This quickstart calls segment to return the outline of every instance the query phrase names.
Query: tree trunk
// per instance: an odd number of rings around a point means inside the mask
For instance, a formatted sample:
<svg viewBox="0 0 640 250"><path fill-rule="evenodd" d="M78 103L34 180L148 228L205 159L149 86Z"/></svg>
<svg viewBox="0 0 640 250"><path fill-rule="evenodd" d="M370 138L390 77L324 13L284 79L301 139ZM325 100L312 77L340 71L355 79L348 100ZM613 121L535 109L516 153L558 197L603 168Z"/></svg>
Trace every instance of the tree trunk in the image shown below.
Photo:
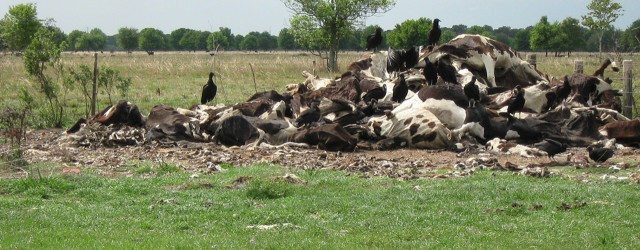
<svg viewBox="0 0 640 250"><path fill-rule="evenodd" d="M601 32L599 38L599 49L600 57L603 51L603 47L602 42L604 34L604 30L602 31Z"/></svg>
<svg viewBox="0 0 640 250"><path fill-rule="evenodd" d="M338 68L337 51L338 50L332 49L329 52L328 58L327 61L327 70L330 72L337 72Z"/></svg>

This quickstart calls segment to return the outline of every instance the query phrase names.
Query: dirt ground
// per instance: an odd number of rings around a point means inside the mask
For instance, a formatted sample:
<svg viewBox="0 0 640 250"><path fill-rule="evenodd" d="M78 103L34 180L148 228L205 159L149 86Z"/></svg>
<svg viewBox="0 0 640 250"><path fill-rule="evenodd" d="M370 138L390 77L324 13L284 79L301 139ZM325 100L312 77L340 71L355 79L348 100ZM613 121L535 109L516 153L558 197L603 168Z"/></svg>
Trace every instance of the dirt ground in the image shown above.
<svg viewBox="0 0 640 250"><path fill-rule="evenodd" d="M547 157L525 158L518 155L501 154L479 150L469 150L458 153L452 151L405 149L390 151L379 151L357 150L353 152L329 152L312 148L293 146L226 147L212 143L202 143L164 140L154 141L138 146L123 146L109 147L101 145L77 146L69 146L61 141L63 130L39 130L28 132L24 150L24 158L31 163L61 163L61 165L93 170L100 175L113 176L134 174L132 169L125 167L137 162L170 163L197 174L206 174L218 172L227 164L242 166L257 163L271 163L299 169L329 169L345 171L366 177L373 176L386 176L403 180L422 178L443 178L469 176L478 168L518 171L535 167L549 167L552 174L557 174L553 167L562 166L578 169L593 167L604 169L612 169L612 173L618 172L617 168L630 170L634 173L639 173L640 150L629 148L617 151L615 156L604 164L585 163L586 148L571 148L566 153L558 155L553 160ZM0 177L15 177L27 174L26 170L19 167L4 167L0 168ZM11 151L8 143L0 144L0 152Z"/></svg>

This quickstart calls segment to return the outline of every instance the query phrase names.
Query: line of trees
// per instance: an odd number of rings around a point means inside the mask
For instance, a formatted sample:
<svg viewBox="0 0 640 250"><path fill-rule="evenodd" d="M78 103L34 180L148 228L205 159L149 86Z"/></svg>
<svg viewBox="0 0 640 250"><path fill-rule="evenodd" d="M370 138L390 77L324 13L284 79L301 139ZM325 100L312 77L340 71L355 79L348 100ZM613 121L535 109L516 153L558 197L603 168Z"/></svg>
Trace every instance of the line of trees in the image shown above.
<svg viewBox="0 0 640 250"><path fill-rule="evenodd" d="M296 27L281 29L277 36L266 32L251 32L245 35L233 34L230 28L221 27L216 31L202 31L185 28L176 29L168 34L154 28L137 29L125 27L119 29L117 34L109 36L97 27L87 32L75 30L67 35L49 21L38 20L35 14L35 4L21 4L12 7L0 22L0 49L23 51L30 42L30 39L40 27L44 26L52 32L54 41L59 44L66 41L66 50L88 51L115 50L131 51L136 50L152 51L171 50L189 51L202 50L315 50L319 45L310 42L295 31ZM640 19L636 20L631 26L624 30L614 28L610 23L611 19L617 18L619 9L614 2L613 9L603 9L610 16L602 16L603 20L586 16L579 19L569 17L561 21L551 23L544 15L537 24L524 28L514 28L506 26L495 28L488 25L480 26L468 26L461 24L442 28L441 44L461 34L480 34L501 41L518 50L525 51L565 52L580 51L613 51L617 52L636 51L640 50ZM379 47L405 48L411 46L425 44L432 21L427 18L407 20L384 32L384 43ZM341 31L341 38L336 46L340 50L364 50L366 36L372 33L379 26L371 25L351 30ZM596 17L604 14L592 13ZM298 24L303 25L305 21L301 20Z"/></svg>

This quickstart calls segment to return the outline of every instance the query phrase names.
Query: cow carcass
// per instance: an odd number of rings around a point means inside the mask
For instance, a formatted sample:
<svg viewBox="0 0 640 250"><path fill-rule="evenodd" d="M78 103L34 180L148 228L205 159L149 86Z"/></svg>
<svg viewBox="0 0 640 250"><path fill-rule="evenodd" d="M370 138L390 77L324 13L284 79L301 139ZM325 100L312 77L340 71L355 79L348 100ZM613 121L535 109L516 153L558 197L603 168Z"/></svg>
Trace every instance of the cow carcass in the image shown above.
<svg viewBox="0 0 640 250"><path fill-rule="evenodd" d="M505 87L511 89L517 85L527 86L540 82L547 81L540 72L535 69L531 64L521 59L516 51L501 42L479 35L473 35L465 34L457 37L446 43L435 48L434 50L423 55L420 62L417 66L425 67L425 59L434 64L443 57L451 58L454 66L457 70L468 69L487 81L490 87Z"/></svg>
<svg viewBox="0 0 640 250"><path fill-rule="evenodd" d="M154 107L146 121L134 105L124 101L106 109L87 122L102 125L125 124L129 126L143 126L149 131L146 138L214 142L227 146L300 143L326 150L351 151L359 147L379 149L393 149L403 147L426 149L448 149L463 141L465 146L475 142L478 147L499 153L511 153L529 157L537 157L546 155L531 145L545 139L552 139L568 146L586 146L609 137L622 141L635 142L640 121L630 121L619 113L620 106L619 95L603 77L604 65L594 75L574 74L561 81L550 81L534 67L519 57L516 51L497 41L478 35L461 35L451 41L424 53L417 65L405 62L398 64L387 51L371 53L350 65L347 71L335 78L328 79L304 72L302 81L288 86L289 93L279 93L274 90L257 93L246 101L226 106L195 105L188 110L160 105ZM516 86L521 86L524 91L524 109L515 116L506 112ZM404 76L409 89L406 97L391 101L396 84L401 84L400 75ZM295 121L304 113L313 115L303 123ZM478 86L477 91L464 92L472 83ZM469 98L465 93L475 97Z"/></svg>

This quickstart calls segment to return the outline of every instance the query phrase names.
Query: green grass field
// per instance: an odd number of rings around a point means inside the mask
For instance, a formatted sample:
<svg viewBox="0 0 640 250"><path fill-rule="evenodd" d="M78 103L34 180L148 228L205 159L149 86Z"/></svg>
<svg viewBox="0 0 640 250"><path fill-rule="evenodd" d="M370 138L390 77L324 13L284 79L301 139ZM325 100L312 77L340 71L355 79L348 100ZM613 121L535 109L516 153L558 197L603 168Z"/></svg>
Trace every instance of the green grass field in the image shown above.
<svg viewBox="0 0 640 250"><path fill-rule="evenodd" d="M96 168L83 168L82 174L61 174L61 164L38 163L25 166L31 177L0 177L0 248L355 248L424 248L428 247L451 248L640 248L640 186L627 181L595 181L587 183L562 175L549 178L526 177L504 172L480 171L470 177L444 180L433 179L401 181L384 177L362 179L357 174L327 170L309 171L270 165L226 166L226 172L191 178L192 173L170 164L139 164L123 167L130 175L104 175ZM203 53L196 53L116 54L100 54L100 64L121 70L124 75L133 78L133 87L126 98L139 106L145 115L156 103L186 108L198 102L201 88L214 63L212 57ZM282 91L285 85L304 81L300 73L304 70L312 71L314 56L299 52L277 53L250 53L228 52L216 56L219 92L216 102L228 104L244 100L255 92L249 62L255 70L258 91L273 89ZM21 59L13 56L2 56L0 60L0 105L15 105L19 89L26 88L35 94L32 83L25 75ZM544 72L559 77L573 72L573 60L585 59L585 73L593 72L601 60L591 55L580 54L570 58L538 57L538 68ZM92 55L87 53L64 54L65 65L92 64ZM71 95L68 123L82 116L81 96ZM309 183L301 186L273 179L288 173L294 173ZM365 54L349 52L340 56L341 69ZM245 187L238 189L224 188L240 177L252 177ZM609 173L609 169L578 170L567 167L551 170L579 174L589 171ZM639 56L632 56L635 63L635 83L640 91ZM323 77L335 76L320 70L325 66L318 62L318 70ZM8 163L0 161L0 170L12 171ZM607 76L618 79L622 75L606 71ZM277 225L270 229L254 228L263 225ZM563 202L576 208L561 209ZM101 109L108 104L102 95ZM624 173L639 173L636 167ZM0 143L9 143L1 137ZM616 79L615 87L622 83Z"/></svg>
<svg viewBox="0 0 640 250"><path fill-rule="evenodd" d="M621 182L590 184L559 178L544 179L518 176L509 173L482 171L469 178L445 180L423 180L403 182L387 178L364 179L341 172L292 170L276 166L256 165L248 167L229 167L225 172L192 179L189 173L168 166L142 171L134 177L105 178L92 173L47 177L40 179L0 179L0 248L208 248L214 246L225 248L349 248L357 247L406 248L442 247L451 248L521 248L526 247L559 248L635 248L640 246L639 186ZM292 172L309 184L298 185L272 179ZM223 187L242 176L253 178L242 189L230 189ZM250 228L258 225L278 225L270 229ZM577 207L570 209L559 208L563 202Z"/></svg>

